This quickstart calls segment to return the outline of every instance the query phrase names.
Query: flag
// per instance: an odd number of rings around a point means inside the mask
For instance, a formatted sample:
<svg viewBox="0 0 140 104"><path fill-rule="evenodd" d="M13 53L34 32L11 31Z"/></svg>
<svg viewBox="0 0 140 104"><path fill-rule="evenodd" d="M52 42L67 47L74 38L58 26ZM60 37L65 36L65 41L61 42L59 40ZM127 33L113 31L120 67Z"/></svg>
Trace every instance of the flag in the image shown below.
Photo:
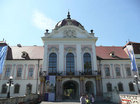
<svg viewBox="0 0 140 104"><path fill-rule="evenodd" d="M128 54L131 61L131 67L132 71L137 71L136 60L135 62L135 57L132 45L127 45L125 51L127 54L127 56Z"/></svg>
<svg viewBox="0 0 140 104"><path fill-rule="evenodd" d="M7 53L7 48L9 47L5 46L0 46L0 75L2 73L5 60Z"/></svg>

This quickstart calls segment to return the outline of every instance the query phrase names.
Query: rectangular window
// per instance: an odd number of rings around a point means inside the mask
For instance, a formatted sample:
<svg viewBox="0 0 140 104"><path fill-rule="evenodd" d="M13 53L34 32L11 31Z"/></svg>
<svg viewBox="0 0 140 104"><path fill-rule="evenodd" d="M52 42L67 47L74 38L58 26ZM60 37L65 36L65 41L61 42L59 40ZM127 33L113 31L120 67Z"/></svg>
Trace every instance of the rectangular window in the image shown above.
<svg viewBox="0 0 140 104"><path fill-rule="evenodd" d="M105 74L106 76L110 76L110 72L109 67L105 67Z"/></svg>
<svg viewBox="0 0 140 104"><path fill-rule="evenodd" d="M17 77L21 77L22 73L22 68L21 67L17 69Z"/></svg>
<svg viewBox="0 0 140 104"><path fill-rule="evenodd" d="M29 77L33 77L33 73L34 69L33 68L29 68Z"/></svg>
<svg viewBox="0 0 140 104"><path fill-rule="evenodd" d="M138 68L138 73L140 77L140 65Z"/></svg>
<svg viewBox="0 0 140 104"><path fill-rule="evenodd" d="M8 77L9 79L10 75L10 67L8 67L6 68L5 77Z"/></svg>
<svg viewBox="0 0 140 104"><path fill-rule="evenodd" d="M131 71L130 67L126 67L126 74L127 76L131 76Z"/></svg>
<svg viewBox="0 0 140 104"><path fill-rule="evenodd" d="M119 67L116 67L116 76L121 76L120 69Z"/></svg>

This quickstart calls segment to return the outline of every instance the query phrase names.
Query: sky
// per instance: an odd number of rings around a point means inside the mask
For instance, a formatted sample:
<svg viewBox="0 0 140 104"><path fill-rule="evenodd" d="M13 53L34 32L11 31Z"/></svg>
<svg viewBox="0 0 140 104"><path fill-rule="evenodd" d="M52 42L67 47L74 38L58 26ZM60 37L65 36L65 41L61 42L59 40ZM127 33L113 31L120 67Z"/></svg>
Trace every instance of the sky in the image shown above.
<svg viewBox="0 0 140 104"><path fill-rule="evenodd" d="M140 42L140 0L0 0L0 41L4 40L5 41L11 46L17 46L15 45L20 44L23 46L34 46L32 45L42 46L43 44L41 37L43 37L46 29L47 29L51 32L52 30L59 21L62 20L67 17L68 10L70 11L71 17L71 18L76 20L82 24L89 33L92 28L94 30L95 36L99 38L98 39L96 45L98 46L102 45L103 46L124 46L128 41L139 42Z"/></svg>

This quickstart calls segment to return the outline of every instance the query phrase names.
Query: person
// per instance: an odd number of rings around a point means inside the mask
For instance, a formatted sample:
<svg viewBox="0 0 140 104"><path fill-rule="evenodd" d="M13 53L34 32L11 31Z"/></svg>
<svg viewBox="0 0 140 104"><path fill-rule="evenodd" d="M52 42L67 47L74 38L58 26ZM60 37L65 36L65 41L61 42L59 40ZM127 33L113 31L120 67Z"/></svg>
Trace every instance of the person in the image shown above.
<svg viewBox="0 0 140 104"><path fill-rule="evenodd" d="M85 95L83 93L82 96L80 98L80 104L87 104L86 101Z"/></svg>
<svg viewBox="0 0 140 104"><path fill-rule="evenodd" d="M94 94L91 94L91 104L94 104L95 100L94 98Z"/></svg>
<svg viewBox="0 0 140 104"><path fill-rule="evenodd" d="M90 104L90 100L87 94L86 96L86 104Z"/></svg>

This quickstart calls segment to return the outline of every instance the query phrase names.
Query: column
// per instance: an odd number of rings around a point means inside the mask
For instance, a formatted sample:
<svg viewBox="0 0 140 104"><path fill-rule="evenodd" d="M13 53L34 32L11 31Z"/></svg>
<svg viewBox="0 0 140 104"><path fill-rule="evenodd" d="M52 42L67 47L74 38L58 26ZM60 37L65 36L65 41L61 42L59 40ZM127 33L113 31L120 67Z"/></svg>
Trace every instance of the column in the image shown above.
<svg viewBox="0 0 140 104"><path fill-rule="evenodd" d="M96 52L95 44L96 43L92 44L93 57L93 70L92 71L98 70L97 69L97 65Z"/></svg>
<svg viewBox="0 0 140 104"><path fill-rule="evenodd" d="M59 44L59 65L58 63L59 67L59 72L64 72L65 71L64 66L64 45L63 44Z"/></svg>
<svg viewBox="0 0 140 104"><path fill-rule="evenodd" d="M46 71L48 74L47 65L47 56L48 48L47 44L43 44L45 45L44 48L44 52L43 65L42 71Z"/></svg>
<svg viewBox="0 0 140 104"><path fill-rule="evenodd" d="M63 96L62 91L62 78L63 77L59 76L55 79L57 79L56 82L56 100L58 101L62 101L62 94Z"/></svg>
<svg viewBox="0 0 140 104"><path fill-rule="evenodd" d="M96 76L95 83L96 81L96 86L95 84L96 88L96 93L94 92L97 96L101 95L102 91L102 90L101 86L102 88L101 83L101 76Z"/></svg>
<svg viewBox="0 0 140 104"><path fill-rule="evenodd" d="M85 88L84 81L84 77L80 77L80 95L81 95L85 93Z"/></svg>
<svg viewBox="0 0 140 104"><path fill-rule="evenodd" d="M22 79L26 79L28 74L27 75L28 71L27 68L27 64L25 64L24 67L24 78Z"/></svg>
<svg viewBox="0 0 140 104"><path fill-rule="evenodd" d="M77 70L76 70L79 75L79 72L82 72L82 61L81 48L81 44L77 44L76 47L77 60Z"/></svg>

